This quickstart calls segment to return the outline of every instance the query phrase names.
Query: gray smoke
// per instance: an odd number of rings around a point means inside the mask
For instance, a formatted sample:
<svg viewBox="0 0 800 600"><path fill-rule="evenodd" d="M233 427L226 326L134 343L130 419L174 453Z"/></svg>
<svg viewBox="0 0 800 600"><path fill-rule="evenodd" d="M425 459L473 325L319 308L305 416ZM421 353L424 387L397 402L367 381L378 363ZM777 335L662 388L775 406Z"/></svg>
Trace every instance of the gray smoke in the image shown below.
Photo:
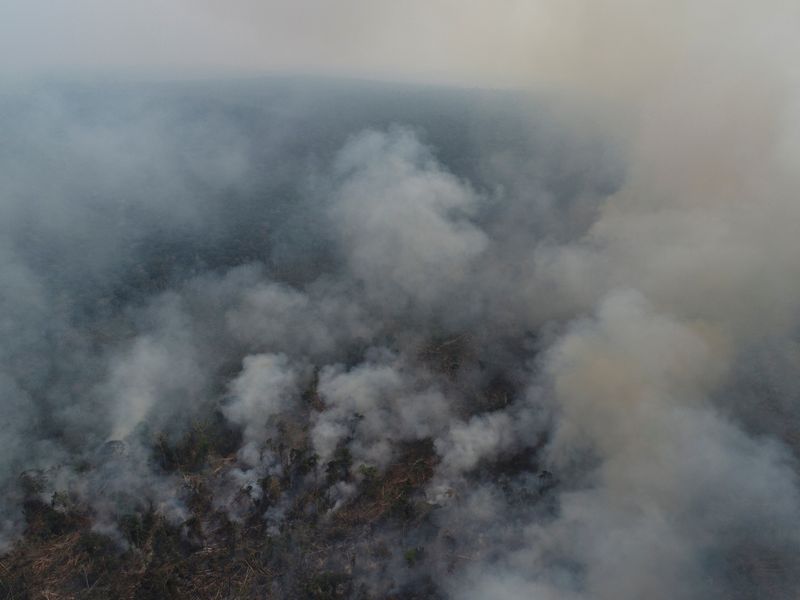
<svg viewBox="0 0 800 600"><path fill-rule="evenodd" d="M298 491L325 482L328 468L346 451L348 476L327 482L327 517L348 507L371 472L384 473L414 444L429 444L436 462L422 495L430 516L419 532L381 531L387 547L413 540L427 548L422 572L446 597L560 600L794 598L800 588L800 491L797 472L800 267L796 74L787 58L797 43L781 23L797 12L776 2L770 11L714 1L704 7L619 1L602 10L579 4L551 15L570 51L547 63L560 76L560 96L285 78L174 83L52 82L8 89L0 101L0 279L3 288L0 339L0 548L9 549L24 531L25 483L33 479L44 502L59 492L89 507L95 528L115 535L119 516L151 505L177 525L188 519L185 482L158 464L153 445L177 441L198 420L219 418L237 447L213 477L214 506L240 523L265 495L270 477L286 474L294 439L307 440L315 455L301 478L261 516L277 532ZM418 584L393 554L383 574L355 573L375 595ZM708 29L722 13L729 17L724 33L711 40ZM582 52L571 36L602 52ZM622 27L629 16L642 28Z"/></svg>

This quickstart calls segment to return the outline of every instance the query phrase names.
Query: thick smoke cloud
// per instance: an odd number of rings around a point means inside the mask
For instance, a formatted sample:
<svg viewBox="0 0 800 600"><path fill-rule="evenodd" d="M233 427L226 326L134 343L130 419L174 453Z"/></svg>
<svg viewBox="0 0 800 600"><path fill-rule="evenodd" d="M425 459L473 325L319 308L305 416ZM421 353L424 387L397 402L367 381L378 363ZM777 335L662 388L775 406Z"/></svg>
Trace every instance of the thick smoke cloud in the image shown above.
<svg viewBox="0 0 800 600"><path fill-rule="evenodd" d="M427 309L441 304L444 296L458 290L470 276L469 269L488 244L485 234L468 220L477 210L479 200L472 191L448 173L443 172L409 132L396 132L389 137L375 131L352 141L340 154L336 167L337 174L345 181L339 193L340 199L333 208L333 222L341 233L350 271L364 286L364 291L381 310L405 312Z"/></svg>
<svg viewBox="0 0 800 600"><path fill-rule="evenodd" d="M8 549L24 530L23 502L31 487L48 503L60 492L89 507L96 529L115 535L119 516L152 505L178 525L190 514L183 482L158 463L154 446L177 440L199 419L219 418L237 448L214 475L214 506L241 524L265 496L276 496L262 517L275 535L300 492L323 485L326 518L347 508L374 473L385 473L414 444L431 448L433 473L421 493L431 516L417 532L383 531L388 546L425 544L424 573L442 595L456 598L631 599L793 598L800 587L800 489L798 485L797 333L800 304L798 150L797 9L787 3L613 1L536 7L538 36L523 44L515 28L506 47L518 58L505 69L470 61L493 37L466 42L475 23L511 23L531 14L517 3L489 10L484 3L411 3L407 12L439 35L445 14L455 15L445 55L432 63L457 77L560 85L547 99L542 95L281 79L173 84L38 84L0 96L0 276L2 295L0 396L5 419L0 429L0 543ZM346 2L331 16L330 27L309 36L338 49L356 19L371 14L365 40L380 38L397 9ZM413 73L396 51L406 46L390 35L368 63L354 62L346 47L327 64L312 47L296 64ZM353 571L376 596L419 584L393 555L383 575ZM236 30L271 13L292 22L297 8L236 3L225 26ZM269 489L270 478L287 474L301 441L314 451L300 477L282 492Z"/></svg>

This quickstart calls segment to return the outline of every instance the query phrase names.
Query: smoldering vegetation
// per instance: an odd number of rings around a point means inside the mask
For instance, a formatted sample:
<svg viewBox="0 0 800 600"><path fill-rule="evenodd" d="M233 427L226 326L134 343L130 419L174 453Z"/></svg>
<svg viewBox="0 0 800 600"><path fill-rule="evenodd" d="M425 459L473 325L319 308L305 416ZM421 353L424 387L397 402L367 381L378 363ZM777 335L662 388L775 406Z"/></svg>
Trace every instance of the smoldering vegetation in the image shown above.
<svg viewBox="0 0 800 600"><path fill-rule="evenodd" d="M49 82L4 92L0 99L0 277L2 288L0 471L0 589L7 598L317 598L680 599L795 598L800 587L800 497L797 484L797 299L790 260L798 246L781 227L763 229L764 215L712 203L700 210L628 203L624 195L631 177L629 149L568 115L559 99L511 93L338 81L275 79L173 83ZM763 211L787 223L796 211L769 195Z"/></svg>

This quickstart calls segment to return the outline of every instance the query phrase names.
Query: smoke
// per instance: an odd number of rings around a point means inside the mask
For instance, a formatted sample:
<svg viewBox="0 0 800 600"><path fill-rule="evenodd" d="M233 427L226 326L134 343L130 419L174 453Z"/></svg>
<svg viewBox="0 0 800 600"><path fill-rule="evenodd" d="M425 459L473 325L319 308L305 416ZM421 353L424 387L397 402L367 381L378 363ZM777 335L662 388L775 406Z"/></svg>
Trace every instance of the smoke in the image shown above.
<svg viewBox="0 0 800 600"><path fill-rule="evenodd" d="M368 356L366 361L346 373L336 366L326 368L320 373L319 392L327 404L326 410L320 413L311 432L313 445L321 460L326 463L331 459L337 446L351 437L350 450L357 463L386 468L391 462L393 452L401 442L429 439L438 436L448 425L450 414L450 407L441 391L414 376L413 371L398 364L394 356L378 351L376 357Z"/></svg>
<svg viewBox="0 0 800 600"><path fill-rule="evenodd" d="M0 544L8 550L24 531L28 479L46 503L62 492L90 511L96 529L115 534L120 516L152 506L179 525L192 513L185 484L157 455L203 420L219 419L235 448L210 477L215 509L242 523L256 513L274 536L304 491L322 489L313 518L331 519L359 501L359 492L410 454L432 471L414 490L428 517L410 531L389 525L372 534L392 549L424 544L426 559L414 576L391 551L380 574L362 563L352 571L374 596L435 584L436 593L455 598L629 599L793 598L800 587L797 372L800 304L798 140L797 8L788 3L612 1L598 3L433 3L313 5L326 25L304 29L302 51L277 65L397 75L436 74L488 84L512 82L535 92L520 93L280 78L179 84L53 83L10 89L0 100L0 247L0 402L6 418L0 428ZM215 37L257 31L217 62L260 67L259 48L292 50L291 34L271 38L259 23L299 23L298 7L240 2L231 7ZM222 9L209 1L192 23L212 23Z"/></svg>

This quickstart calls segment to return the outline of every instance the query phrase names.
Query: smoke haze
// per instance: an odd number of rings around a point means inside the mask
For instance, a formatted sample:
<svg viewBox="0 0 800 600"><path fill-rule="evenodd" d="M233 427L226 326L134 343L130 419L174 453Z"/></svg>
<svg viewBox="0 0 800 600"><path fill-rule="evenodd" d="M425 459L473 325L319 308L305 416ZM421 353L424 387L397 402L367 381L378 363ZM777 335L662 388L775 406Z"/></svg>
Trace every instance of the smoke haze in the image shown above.
<svg viewBox="0 0 800 600"><path fill-rule="evenodd" d="M800 327L800 72L799 9L790 2L585 1L281 2L80 2L9 2L0 9L0 307L0 550L12 553L30 529L30 500L83 507L94 529L127 549L123 518L152 509L185 532L197 514L187 482L160 452L175 446L200 422L214 422L225 441L224 461L198 463L216 511L234 524L264 523L264 540L284 540L300 498L314 496L321 524L350 518L378 477L388 482L413 457L408 504L425 515L412 527L384 520L325 569L346 571L352 597L569 600L795 598L800 590L800 490L798 486ZM294 598L291 566L259 593ZM291 544L285 554L298 562L304 550Z"/></svg>

